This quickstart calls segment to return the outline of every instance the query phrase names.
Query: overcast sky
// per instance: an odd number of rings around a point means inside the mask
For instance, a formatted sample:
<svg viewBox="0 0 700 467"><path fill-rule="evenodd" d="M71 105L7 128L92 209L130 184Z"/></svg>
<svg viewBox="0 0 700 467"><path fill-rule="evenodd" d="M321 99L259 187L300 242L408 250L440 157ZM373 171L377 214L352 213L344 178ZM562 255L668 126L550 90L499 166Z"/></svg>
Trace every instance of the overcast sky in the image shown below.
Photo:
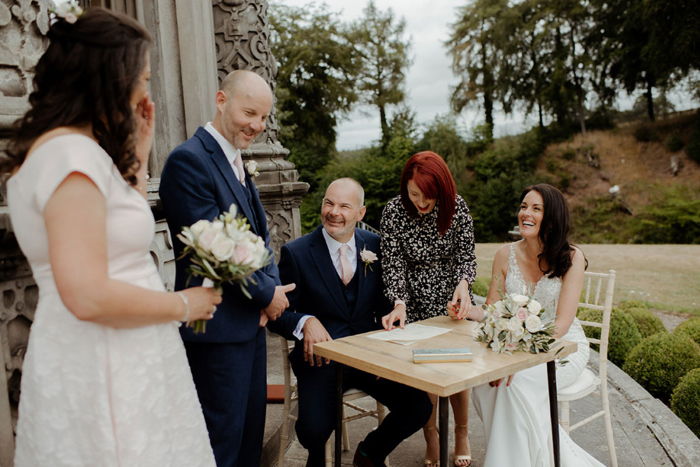
<svg viewBox="0 0 700 467"><path fill-rule="evenodd" d="M450 86L457 84L458 80L454 77L450 69L451 61L443 44L448 39L450 31L449 24L455 21L457 7L465 4L465 0L375 0L376 7L381 10L392 8L397 18L403 17L406 22L405 35L406 39L411 38L412 45L410 53L414 61L406 76L406 88L409 106L416 114L418 122L425 123L432 121L436 115L448 113L449 109L449 100ZM364 115L359 111L354 112L338 126L338 149L353 149L370 145L380 137L380 126L377 108L363 108L370 116ZM349 22L362 16L362 11L368 3L364 0L329 0L325 2L329 6L331 11L342 11L341 18L343 22ZM311 0L270 0L270 3L278 3L293 6L303 6L309 4ZM483 121L483 117L475 112L469 112L463 124L471 126L480 123L479 118ZM316 1L319 5L324 2Z"/></svg>
<svg viewBox="0 0 700 467"><path fill-rule="evenodd" d="M458 83L451 70L451 61L443 44L449 38L451 24L457 20L457 7L466 4L468 0L375 0L376 7L381 10L392 8L396 17L402 17L406 20L405 37L411 39L412 45L410 52L413 62L406 76L407 103L416 114L417 121L422 124L432 122L436 116L449 113L450 87ZM378 112L375 108L365 107L368 116L357 110L339 124L337 147L341 150L368 146L380 138L380 126ZM518 133L536 123L536 115L525 116L521 113L506 115L496 109L494 115L496 136ZM340 17L343 22L349 22L362 16L362 11L368 0L326 0L330 10L342 13ZM484 122L483 109L474 105L463 112L458 121L461 129L466 132ZM696 107L698 103L691 101L682 91L669 95L669 100L680 110ZM299 7L314 3L321 5L324 1L300 0L267 0L273 4L282 4ZM628 97L623 93L619 99L618 105L622 110L630 108L636 96ZM60 4L66 0L54 0Z"/></svg>
<svg viewBox="0 0 700 467"><path fill-rule="evenodd" d="M450 87L459 83L451 71L451 61L443 44L449 37L451 30L450 25L456 21L458 7L466 4L470 0L375 0L375 4L380 11L392 8L396 17L403 17L406 22L405 35L411 38L412 46L410 53L414 61L406 76L406 88L408 96L408 105L416 113L418 123L428 123L434 120L435 116L449 113ZM378 112L375 108L364 108L371 116L364 115L358 111L354 112L339 125L337 147L341 150L365 147L380 139L380 126ZM506 115L496 108L494 114L494 132L496 136L518 133L538 123L535 114L528 116L516 111L513 115ZM327 0L330 10L342 12L340 17L343 22L349 22L362 16L362 11L368 0ZM465 110L458 120L459 125L465 132L484 122L483 108L474 105ZM695 107L698 103L692 101L681 90L667 96L679 111ZM630 108L637 96L629 97L623 92L617 102L622 111ZM273 4L278 3L294 6L305 6L313 0L269 0ZM325 2L314 1L319 5Z"/></svg>

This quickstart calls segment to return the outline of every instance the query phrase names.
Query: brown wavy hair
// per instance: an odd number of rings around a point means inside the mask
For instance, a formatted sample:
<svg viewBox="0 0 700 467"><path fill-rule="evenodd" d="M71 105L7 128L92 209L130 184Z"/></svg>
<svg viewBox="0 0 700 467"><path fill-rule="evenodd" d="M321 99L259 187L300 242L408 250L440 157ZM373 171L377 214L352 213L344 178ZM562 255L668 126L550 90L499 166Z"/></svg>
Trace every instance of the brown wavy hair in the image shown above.
<svg viewBox="0 0 700 467"><path fill-rule="evenodd" d="M59 18L46 34L51 43L36 65L32 92L29 96L30 108L24 116L15 122L12 137L7 150L8 158L4 160L1 169L7 173L22 165L31 146L42 134L59 127L92 125L92 131L99 144L111 158L125 180L133 186L136 182L136 173L141 165L135 154L135 135L136 123L130 103L130 96L141 75L151 42L150 34L135 19L98 7L89 8L73 25Z"/></svg>
<svg viewBox="0 0 700 467"><path fill-rule="evenodd" d="M542 242L543 250L538 256L540 269L545 275L549 274L551 278L563 277L568 271L572 265L572 254L574 245L569 242L570 222L570 212L568 204L562 193L556 188L547 184L539 184L525 188L520 197L520 204L530 191L535 191L542 196L544 208L538 236ZM546 271L542 266L543 263L547 265ZM588 264L586 259L586 269Z"/></svg>
<svg viewBox="0 0 700 467"><path fill-rule="evenodd" d="M428 199L436 199L439 207L437 222L438 232L440 236L444 235L451 225L456 208L456 199L457 193L454 181L447 165L439 155L430 151L423 151L412 156L407 162L402 173L400 185L400 192L402 204L411 217L417 218L419 214L416 208L409 198L407 184L411 179Z"/></svg>

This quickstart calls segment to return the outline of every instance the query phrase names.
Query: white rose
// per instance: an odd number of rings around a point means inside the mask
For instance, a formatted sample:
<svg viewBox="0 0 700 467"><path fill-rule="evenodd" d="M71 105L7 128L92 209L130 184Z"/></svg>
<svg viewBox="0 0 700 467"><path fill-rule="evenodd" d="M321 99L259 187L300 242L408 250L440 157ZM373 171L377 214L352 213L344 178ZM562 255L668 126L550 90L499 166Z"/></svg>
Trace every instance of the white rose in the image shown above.
<svg viewBox="0 0 700 467"><path fill-rule="evenodd" d="M67 23L72 24L74 24L77 20L78 19L76 15L72 12L68 12L64 17L64 19Z"/></svg>
<svg viewBox="0 0 700 467"><path fill-rule="evenodd" d="M217 233L222 232L224 229L225 225L222 221L218 220L214 220L211 224L211 229L212 229Z"/></svg>
<svg viewBox="0 0 700 467"><path fill-rule="evenodd" d="M212 245L213 245L217 237L222 235L214 229L210 227L207 227L198 239L198 243L199 247L208 252L211 252Z"/></svg>
<svg viewBox="0 0 700 467"><path fill-rule="evenodd" d="M64 3L57 5L54 11L55 11L56 15L60 17L66 17L64 16L70 12L71 12L72 6L71 4L67 3Z"/></svg>
<svg viewBox="0 0 700 467"><path fill-rule="evenodd" d="M541 311L542 307L540 303L537 301L533 299L534 300L531 300L527 306L528 310L530 314L537 314Z"/></svg>
<svg viewBox="0 0 700 467"><path fill-rule="evenodd" d="M201 234L210 226L210 222L206 220L200 220L193 224L190 228L190 232L191 231L195 239L198 239Z"/></svg>
<svg viewBox="0 0 700 467"><path fill-rule="evenodd" d="M527 296L519 294L515 294L511 296L511 298L516 307L522 307L526 305L528 303L529 299Z"/></svg>
<svg viewBox="0 0 700 467"><path fill-rule="evenodd" d="M244 232L241 232L237 225L235 223L231 223L225 225L226 232L229 238L236 242L240 241L244 239Z"/></svg>
<svg viewBox="0 0 700 467"><path fill-rule="evenodd" d="M366 249L362 249L360 256L362 261L370 263L376 261L378 257L377 257L376 253Z"/></svg>
<svg viewBox="0 0 700 467"><path fill-rule="evenodd" d="M530 315L525 322L527 330L531 333L534 333L540 331L542 327L542 324L540 318L536 315Z"/></svg>
<svg viewBox="0 0 700 467"><path fill-rule="evenodd" d="M254 257L253 253L254 247L251 242L247 241L243 241L236 244L234 254L234 259L236 263L243 265L250 265L254 261Z"/></svg>
<svg viewBox="0 0 700 467"><path fill-rule="evenodd" d="M513 333L523 329L522 327L522 323L517 317L513 317L508 321L507 328L508 330Z"/></svg>
<svg viewBox="0 0 700 467"><path fill-rule="evenodd" d="M246 163L246 167L247 171L250 176L255 177L259 175L258 171L257 170L258 165L256 161L252 160Z"/></svg>
<svg viewBox="0 0 700 467"><path fill-rule="evenodd" d="M498 301L494 306L494 316L499 317L506 312L506 309L504 304L502 301Z"/></svg>
<svg viewBox="0 0 700 467"><path fill-rule="evenodd" d="M235 244L232 240L223 235L217 235L211 247L211 252L215 258L219 261L225 261L229 259L233 255Z"/></svg>

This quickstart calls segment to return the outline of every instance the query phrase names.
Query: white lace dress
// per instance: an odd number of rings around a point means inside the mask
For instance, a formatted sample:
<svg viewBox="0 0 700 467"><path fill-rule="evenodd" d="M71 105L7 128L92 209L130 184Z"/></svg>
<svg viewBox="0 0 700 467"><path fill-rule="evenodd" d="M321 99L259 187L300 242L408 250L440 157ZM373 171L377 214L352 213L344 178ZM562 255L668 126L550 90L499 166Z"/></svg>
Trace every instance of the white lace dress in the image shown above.
<svg viewBox="0 0 700 467"><path fill-rule="evenodd" d="M553 466L552 441L546 364L515 373L510 386L490 387L487 383L472 390L473 404L484 424L486 447L485 467L517 466L544 467ZM566 358L569 363L557 369L557 384L561 388L573 383L584 369L589 355L589 347L579 321L575 319L563 339L578 342L578 351ZM561 462L562 467L599 466L603 465L574 443L564 430L559 427ZM545 276L535 286L533 297L545 306L556 307L561 289L561 279ZM527 294L527 286L519 269L512 244L511 245L505 287L507 293Z"/></svg>
<svg viewBox="0 0 700 467"><path fill-rule="evenodd" d="M39 288L39 299L23 366L16 444L15 466L215 466L204 420L176 322L130 329L117 329L77 319L63 304L57 291L51 268L43 210L55 190L70 173L79 172L89 177L104 195L106 206L108 269L110 277L154 290L163 290L162 282L148 251L154 234L154 222L148 203L123 180L107 154L92 139L74 134L56 137L37 149L7 183L10 213L17 240L30 265Z"/></svg>

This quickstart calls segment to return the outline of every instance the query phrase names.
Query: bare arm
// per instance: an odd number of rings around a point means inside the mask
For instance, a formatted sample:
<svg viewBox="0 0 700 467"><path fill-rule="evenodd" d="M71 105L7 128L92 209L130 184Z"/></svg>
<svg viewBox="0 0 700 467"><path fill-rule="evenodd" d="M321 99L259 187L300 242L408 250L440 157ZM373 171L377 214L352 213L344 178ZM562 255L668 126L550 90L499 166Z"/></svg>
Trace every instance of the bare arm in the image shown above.
<svg viewBox="0 0 700 467"><path fill-rule="evenodd" d="M106 209L104 197L89 177L75 171L67 177L56 190L46 205L43 213L48 236L50 261L58 291L64 304L78 319L119 328L131 328L184 319L186 312L185 302L176 294L151 290L109 278L106 233ZM183 291L189 302L191 320L210 318L210 311L222 300L213 290L199 287Z"/></svg>
<svg viewBox="0 0 700 467"><path fill-rule="evenodd" d="M562 279L562 285L557 307L555 320L556 330L554 337L559 338L563 337L568 331L577 313L579 301L583 285L585 266L585 259L583 253L578 248L574 248L573 251L572 265Z"/></svg>

